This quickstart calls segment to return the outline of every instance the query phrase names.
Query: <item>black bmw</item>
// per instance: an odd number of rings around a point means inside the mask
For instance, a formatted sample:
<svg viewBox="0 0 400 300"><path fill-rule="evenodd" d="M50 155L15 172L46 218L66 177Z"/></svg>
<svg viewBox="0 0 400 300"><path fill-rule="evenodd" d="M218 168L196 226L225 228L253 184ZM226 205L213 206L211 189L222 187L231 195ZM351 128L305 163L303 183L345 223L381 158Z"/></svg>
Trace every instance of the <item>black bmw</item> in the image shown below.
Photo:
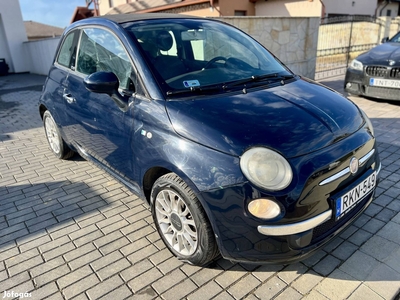
<svg viewBox="0 0 400 300"><path fill-rule="evenodd" d="M352 94L365 96L375 98L391 100L400 100L400 32L390 39L386 38L382 40L382 44L375 47L369 51L362 54L352 61L346 73L345 82L345 91Z"/></svg>

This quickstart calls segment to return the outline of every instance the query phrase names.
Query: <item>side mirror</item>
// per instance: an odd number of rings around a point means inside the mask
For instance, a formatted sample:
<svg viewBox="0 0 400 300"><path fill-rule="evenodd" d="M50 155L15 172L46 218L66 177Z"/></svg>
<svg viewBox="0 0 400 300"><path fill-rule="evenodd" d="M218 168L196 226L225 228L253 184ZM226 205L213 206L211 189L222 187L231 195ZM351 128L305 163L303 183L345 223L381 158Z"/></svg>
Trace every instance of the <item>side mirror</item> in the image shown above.
<svg viewBox="0 0 400 300"><path fill-rule="evenodd" d="M127 111L128 107L128 97L122 97L118 91L119 81L116 75L112 72L108 72L100 71L101 72L96 72L89 75L84 79L84 84L86 89L91 92L108 94L122 111Z"/></svg>
<svg viewBox="0 0 400 300"><path fill-rule="evenodd" d="M381 43L385 43L388 42L389 38L390 37L384 37L381 41Z"/></svg>

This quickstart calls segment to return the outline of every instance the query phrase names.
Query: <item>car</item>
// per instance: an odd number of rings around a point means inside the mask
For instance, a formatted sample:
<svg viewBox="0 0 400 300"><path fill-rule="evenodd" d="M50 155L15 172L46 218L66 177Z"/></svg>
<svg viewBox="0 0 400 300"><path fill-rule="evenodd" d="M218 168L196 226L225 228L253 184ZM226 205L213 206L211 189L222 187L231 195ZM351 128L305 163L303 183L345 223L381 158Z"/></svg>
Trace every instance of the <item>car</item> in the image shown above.
<svg viewBox="0 0 400 300"><path fill-rule="evenodd" d="M383 38L381 44L360 55L351 62L346 72L344 87L346 92L354 95L389 100L400 100L400 31L395 36L390 39L387 37Z"/></svg>
<svg viewBox="0 0 400 300"><path fill-rule="evenodd" d="M381 165L371 122L363 111L342 95L314 81L296 75L258 42L240 30L218 20L171 14L122 14L91 18L74 23L65 29L40 98L39 111L51 150L60 159L70 158L75 152L105 170L149 204L156 228L167 248L180 260L203 267L221 257L232 261L258 263L288 263L306 258L350 225L373 201Z"/></svg>

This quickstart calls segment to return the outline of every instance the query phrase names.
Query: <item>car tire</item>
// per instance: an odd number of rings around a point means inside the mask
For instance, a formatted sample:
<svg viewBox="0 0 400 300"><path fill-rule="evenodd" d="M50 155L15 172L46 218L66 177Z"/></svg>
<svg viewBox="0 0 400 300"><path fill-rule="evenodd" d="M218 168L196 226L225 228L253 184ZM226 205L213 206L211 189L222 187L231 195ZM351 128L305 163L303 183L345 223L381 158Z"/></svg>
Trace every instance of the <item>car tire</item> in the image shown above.
<svg viewBox="0 0 400 300"><path fill-rule="evenodd" d="M62 138L59 129L54 120L50 112L46 110L43 116L43 122L47 140L49 144L50 148L57 158L61 159L67 159L73 156L74 152L68 147Z"/></svg>
<svg viewBox="0 0 400 300"><path fill-rule="evenodd" d="M194 265L201 266L209 264L218 254L218 248L215 240L213 231L203 208L195 194L179 176L174 173L169 173L159 178L154 184L151 193L151 206L153 219L157 229L163 241L172 254L174 254L178 259Z"/></svg>

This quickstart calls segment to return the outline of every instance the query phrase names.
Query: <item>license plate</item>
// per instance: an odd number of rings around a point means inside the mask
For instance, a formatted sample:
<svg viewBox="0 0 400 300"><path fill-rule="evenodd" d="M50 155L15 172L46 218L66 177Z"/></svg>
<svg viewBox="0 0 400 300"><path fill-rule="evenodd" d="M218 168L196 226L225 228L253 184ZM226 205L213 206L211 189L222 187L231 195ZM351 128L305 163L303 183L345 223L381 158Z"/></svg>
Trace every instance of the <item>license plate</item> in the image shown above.
<svg viewBox="0 0 400 300"><path fill-rule="evenodd" d="M374 78L370 78L369 83L370 86L376 86L383 87L400 89L400 81L398 80L379 79Z"/></svg>
<svg viewBox="0 0 400 300"><path fill-rule="evenodd" d="M351 190L336 200L336 220L337 220L344 216L348 212L352 209L367 195L375 188L376 184L376 172L375 172L365 179L355 187Z"/></svg>

